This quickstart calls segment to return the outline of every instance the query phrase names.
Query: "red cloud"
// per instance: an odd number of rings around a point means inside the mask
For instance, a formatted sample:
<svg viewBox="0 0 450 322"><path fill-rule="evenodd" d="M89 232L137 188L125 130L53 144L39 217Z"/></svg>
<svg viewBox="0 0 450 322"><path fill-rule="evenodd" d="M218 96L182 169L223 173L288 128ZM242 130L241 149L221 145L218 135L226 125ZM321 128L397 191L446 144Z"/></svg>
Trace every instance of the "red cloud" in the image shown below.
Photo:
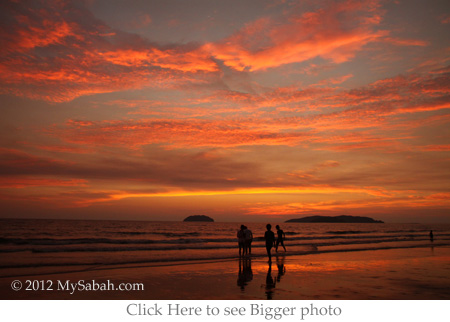
<svg viewBox="0 0 450 322"><path fill-rule="evenodd" d="M7 178L0 178L0 188L15 188L38 187L42 187L46 186L57 187L85 186L86 186L87 181L83 179L72 179L68 180L56 179L34 178L11 178L5 177Z"/></svg>
<svg viewBox="0 0 450 322"><path fill-rule="evenodd" d="M217 64L211 60L208 53L200 49L189 52L183 52L170 49L166 50L162 50L155 48L151 48L149 49L136 50L134 49L120 49L112 51L102 52L96 52L95 54L104 59L104 60L113 64L131 67L140 67L159 66L159 67L173 70L187 72L200 72L198 71L214 72L218 70Z"/></svg>
<svg viewBox="0 0 450 322"><path fill-rule="evenodd" d="M146 86L162 87L170 86L174 83L190 83L203 82L206 74L218 71L217 65L206 51L194 46L179 46L171 48L161 48L136 36L118 32L99 22L83 6L75 6L68 2L51 1L42 2L27 7L13 1L8 7L11 23L0 25L0 31L3 36L4 44L0 50L0 82L2 86L0 93L11 93L15 95L57 102L68 101L80 96L98 93L104 93L127 89L137 89Z"/></svg>
<svg viewBox="0 0 450 322"><path fill-rule="evenodd" d="M395 45L404 46L428 46L429 44L429 42L421 40L411 39L405 39L389 37L384 38L384 40L385 42L390 43Z"/></svg>
<svg viewBox="0 0 450 322"><path fill-rule="evenodd" d="M446 144L442 145L429 145L422 147L421 148L422 151L450 151L450 145L445 145Z"/></svg>
<svg viewBox="0 0 450 322"><path fill-rule="evenodd" d="M162 144L168 146L187 146L191 147L208 146L272 145L295 145L310 138L311 134L297 131L284 133L272 130L263 124L249 122L225 121L204 121L192 119L182 121L168 120L146 121L111 121L93 122L89 125L77 125L77 121L69 121L66 127L49 129L48 132L61 138L68 142L80 144L115 146L138 146L150 144Z"/></svg>
<svg viewBox="0 0 450 322"><path fill-rule="evenodd" d="M4 45L0 50L0 92L57 102L69 101L80 96L147 87L163 88L186 84L195 85L218 80L220 76L220 65L217 60L234 69L255 71L308 60L318 57L337 63L348 61L366 44L376 41L385 41L402 45L425 45L425 42L406 40L387 36L387 31L377 29L383 15L377 0L331 2L316 11L302 11L300 15L294 10L280 21L274 18L267 17L256 20L229 37L217 42L197 45L176 45L161 47L137 36L114 30L96 19L87 9L69 2L55 1L37 2L28 8L13 0L7 7L10 21L0 26ZM327 83L338 84L351 76L347 75L341 78L331 79Z"/></svg>
<svg viewBox="0 0 450 322"><path fill-rule="evenodd" d="M149 101L126 102L126 106L137 108L133 113L154 115L155 119L132 121L117 120L95 122L87 121L68 121L65 126L50 128L48 132L70 143L101 145L118 145L136 147L149 144L161 144L166 146L179 147L260 145L280 145L317 144L319 149L346 150L374 148L387 149L393 151L400 149L409 149L401 142L414 137L407 133L391 133L395 130L406 130L433 123L445 123L448 118L441 116L430 116L421 122L411 121L409 114L449 109L448 94L450 90L448 74L425 74L401 76L378 81L368 86L347 91L325 88L312 87L300 90L293 87L280 88L257 94L253 94L230 91L218 91L213 95L185 101L181 107L171 107L169 102ZM253 112L251 116L242 116L242 109ZM150 110L142 110L139 105L150 105ZM277 107L273 110L264 110L268 107ZM124 105L121 101L115 104Z"/></svg>
<svg viewBox="0 0 450 322"><path fill-rule="evenodd" d="M250 206L243 209L247 214L256 215L270 215L275 216L292 215L308 213L319 213L339 211L339 212L357 210L360 214L365 210L373 209L378 213L384 208L392 209L397 208L409 209L420 208L425 208L434 207L432 208L449 207L448 193L443 193L426 196L410 196L405 193L397 193L393 195L389 194L377 194L377 190L372 191L369 187L366 191L363 187L362 189L355 189L355 192L365 193L375 197L370 199L360 199L351 194L347 195L345 200L332 200L317 202L301 202L282 204L267 204ZM342 193L350 192L349 189L341 188L336 188L337 191L341 190ZM321 193L327 193L326 189Z"/></svg>
<svg viewBox="0 0 450 322"><path fill-rule="evenodd" d="M380 20L380 16L377 11L378 1L347 1L338 3L333 3L319 10L298 15L293 14L287 18L287 22L282 23L268 18L264 18L251 23L230 37L218 43L205 44L205 48L226 65L238 70L245 70L256 71L291 63L302 62L317 57L321 57L339 63L347 61L367 43L378 40L388 34L386 31L380 31L374 30Z"/></svg>
<svg viewBox="0 0 450 322"><path fill-rule="evenodd" d="M33 24L28 17L20 16L16 19L23 24L28 25L28 28L21 29L17 30L17 38L9 44L11 47L7 49L11 51L13 47L17 51L22 51L24 52L37 47L45 47L54 44L61 44L65 42L65 38L71 36L77 37L74 24L70 24L65 21L59 21L43 20L41 26L33 26Z"/></svg>

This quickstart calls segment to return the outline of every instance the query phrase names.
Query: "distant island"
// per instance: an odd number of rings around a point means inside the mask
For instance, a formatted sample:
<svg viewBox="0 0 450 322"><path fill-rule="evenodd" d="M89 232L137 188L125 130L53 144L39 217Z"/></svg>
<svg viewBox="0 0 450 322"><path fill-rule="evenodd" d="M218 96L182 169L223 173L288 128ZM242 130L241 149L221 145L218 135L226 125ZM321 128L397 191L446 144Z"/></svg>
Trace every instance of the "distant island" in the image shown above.
<svg viewBox="0 0 450 322"><path fill-rule="evenodd" d="M298 222L303 223L385 223L382 221L373 219L368 217L352 216L347 216L343 215L341 216L312 216L294 219L287 220L286 223Z"/></svg>
<svg viewBox="0 0 450 322"><path fill-rule="evenodd" d="M185 222L214 222L214 219L211 218L207 216L201 215L193 215L188 217L183 220Z"/></svg>

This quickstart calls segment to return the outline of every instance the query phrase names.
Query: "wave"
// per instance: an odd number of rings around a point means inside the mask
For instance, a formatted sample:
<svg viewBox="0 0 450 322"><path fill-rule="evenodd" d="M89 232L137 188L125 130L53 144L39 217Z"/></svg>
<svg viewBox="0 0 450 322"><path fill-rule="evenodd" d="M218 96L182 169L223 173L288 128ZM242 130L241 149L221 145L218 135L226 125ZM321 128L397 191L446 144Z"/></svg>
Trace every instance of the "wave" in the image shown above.
<svg viewBox="0 0 450 322"><path fill-rule="evenodd" d="M0 244L28 245L58 245L81 244L106 244L111 243L118 244L141 243L154 243L157 241L151 240L116 239L104 238L60 238L62 239L56 238L0 238Z"/></svg>
<svg viewBox="0 0 450 322"><path fill-rule="evenodd" d="M136 235L148 235L152 233L148 232L144 232L128 231L114 231L116 232L111 232L112 234L123 235L131 235L129 236Z"/></svg>
<svg viewBox="0 0 450 322"><path fill-rule="evenodd" d="M198 240L194 239L188 239L184 238L176 239L156 240L152 239L128 239L106 238L0 238L0 244L29 245L65 245L88 244L152 244L159 243L164 244L187 243L204 242L208 242L215 241L220 242L227 241L224 239Z"/></svg>
<svg viewBox="0 0 450 322"><path fill-rule="evenodd" d="M356 231L350 230L348 231L329 231L325 233L330 234L362 234L373 233L377 231Z"/></svg>
<svg viewBox="0 0 450 322"><path fill-rule="evenodd" d="M431 230L427 229L412 229L408 230L389 230L385 232L388 233L400 233L404 232L409 233L427 233Z"/></svg>
<svg viewBox="0 0 450 322"><path fill-rule="evenodd" d="M175 245L198 244L204 244L211 243L215 244L228 243L237 243L237 238L197 238L157 239L146 239L102 238L0 238L0 245L7 245L24 246L28 245L35 246L53 246L76 245L97 245L102 244L125 245L151 245L155 244L160 245ZM387 235L383 234L371 235L360 235L355 231L349 234L347 230L347 236L343 233L336 236L325 235L307 236L292 236L286 239L287 243L302 241L316 242L332 240L365 240L367 239L380 240L388 238L399 239L429 239L428 235L420 234L399 234ZM450 234L435 235L435 239L444 239L449 238ZM256 237L253 242L264 242L264 237Z"/></svg>
<svg viewBox="0 0 450 322"><path fill-rule="evenodd" d="M0 248L0 253L16 253L20 252L43 253L72 253L76 252L89 253L100 252L98 253L111 252L160 251L175 251L198 250L214 250L237 249L236 243L221 243L217 244L199 243L192 243L190 244L154 244L150 245L131 244L127 244L104 246L106 244L98 245L81 246L73 245L40 245L50 247L28 247ZM300 240L287 242L286 247L308 247L312 246L317 247L342 246L386 243L393 242L401 243L412 242L422 242L429 241L429 238L392 238L386 237L381 239L359 239L321 240L317 239L312 241L304 241ZM252 248L257 249L265 248L265 244L256 242L252 244ZM448 243L450 246L450 238L440 238L439 243Z"/></svg>
<svg viewBox="0 0 450 322"><path fill-rule="evenodd" d="M109 233L116 235L123 235L127 236L128 235L132 236L135 235L159 235L167 237L185 237L200 236L201 234L197 232L188 232L180 233L160 232L152 232L132 231L114 231Z"/></svg>

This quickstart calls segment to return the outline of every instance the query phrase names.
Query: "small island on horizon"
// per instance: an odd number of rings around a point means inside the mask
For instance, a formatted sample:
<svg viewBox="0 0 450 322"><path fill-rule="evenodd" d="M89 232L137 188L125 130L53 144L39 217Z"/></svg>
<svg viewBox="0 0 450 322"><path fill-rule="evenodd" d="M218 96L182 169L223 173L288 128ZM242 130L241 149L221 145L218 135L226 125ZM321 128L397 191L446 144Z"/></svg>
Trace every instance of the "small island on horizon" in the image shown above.
<svg viewBox="0 0 450 322"><path fill-rule="evenodd" d="M210 217L203 215L192 215L194 216L189 216L182 221L187 222L215 222L213 221L215 220Z"/></svg>
<svg viewBox="0 0 450 322"><path fill-rule="evenodd" d="M379 220L375 220L369 217L341 215L342 216L311 216L293 219L285 221L287 223L297 222L300 223L385 223Z"/></svg>

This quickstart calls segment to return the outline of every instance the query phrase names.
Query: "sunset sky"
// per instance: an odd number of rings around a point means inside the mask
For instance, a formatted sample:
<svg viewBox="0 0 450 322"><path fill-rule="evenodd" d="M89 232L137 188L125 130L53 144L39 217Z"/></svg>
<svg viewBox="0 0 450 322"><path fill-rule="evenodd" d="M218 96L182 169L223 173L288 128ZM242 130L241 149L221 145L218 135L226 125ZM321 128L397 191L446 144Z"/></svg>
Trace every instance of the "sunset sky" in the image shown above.
<svg viewBox="0 0 450 322"><path fill-rule="evenodd" d="M0 104L3 116L0 121L0 216L10 218L55 218L157 220L181 220L189 215L208 215L219 221L279 221L311 215L360 215L391 222L450 222L450 3L446 0L369 0L365 1L275 0L150 0L20 1L7 0L0 3Z"/></svg>

